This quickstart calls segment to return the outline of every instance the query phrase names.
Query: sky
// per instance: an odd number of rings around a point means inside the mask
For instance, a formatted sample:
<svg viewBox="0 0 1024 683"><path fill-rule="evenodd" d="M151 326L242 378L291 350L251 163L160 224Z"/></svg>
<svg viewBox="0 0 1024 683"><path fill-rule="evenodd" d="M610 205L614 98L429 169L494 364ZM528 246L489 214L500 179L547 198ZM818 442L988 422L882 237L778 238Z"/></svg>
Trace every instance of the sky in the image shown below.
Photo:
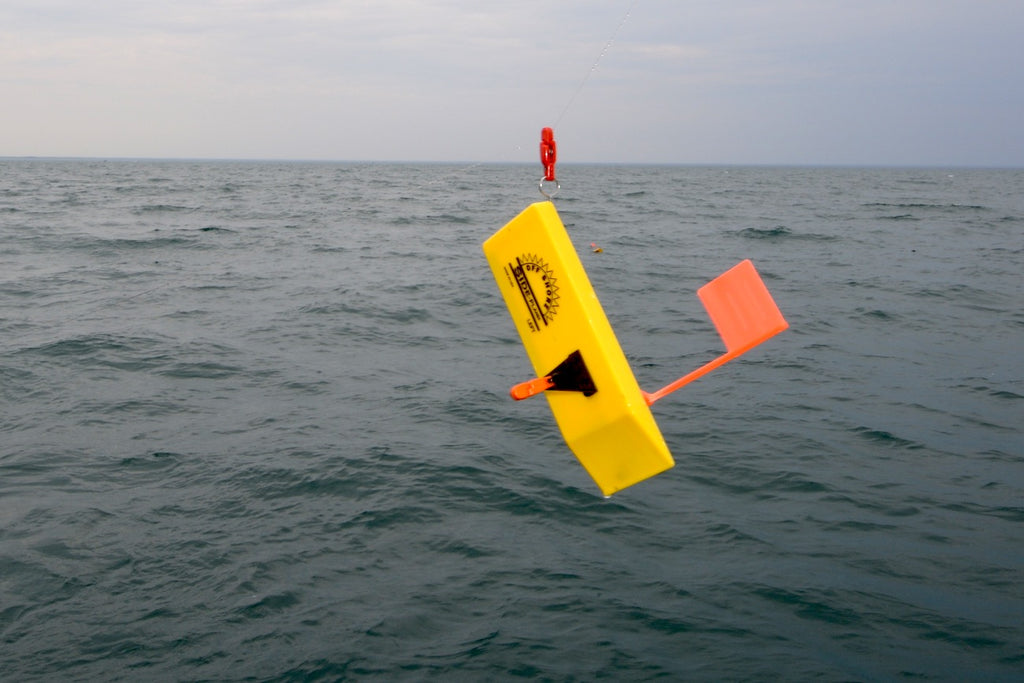
<svg viewBox="0 0 1024 683"><path fill-rule="evenodd" d="M536 162L540 127L554 126L560 163L770 164L1024 167L1024 5L1018 0L92 0L0 0L0 156L18 156L497 162Z"/></svg>

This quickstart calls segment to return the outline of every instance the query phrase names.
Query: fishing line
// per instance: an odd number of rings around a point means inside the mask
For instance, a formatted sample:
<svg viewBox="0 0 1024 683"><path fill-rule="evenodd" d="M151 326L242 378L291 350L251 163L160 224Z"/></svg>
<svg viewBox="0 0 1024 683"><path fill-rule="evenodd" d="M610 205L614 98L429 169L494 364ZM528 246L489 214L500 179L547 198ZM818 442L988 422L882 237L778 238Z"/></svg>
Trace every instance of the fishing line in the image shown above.
<svg viewBox="0 0 1024 683"><path fill-rule="evenodd" d="M549 202L561 188L555 174L555 165L557 158L557 147L554 137L553 128L559 126L561 122L576 100L578 96L613 45L618 35L632 13L636 0L631 0L625 12L616 27L579 83L555 121L554 127L544 127L541 132L540 154L542 163L545 168L545 173L538 184L539 191ZM546 189L553 186L553 190Z"/></svg>
<svg viewBox="0 0 1024 683"><path fill-rule="evenodd" d="M591 77L598 68L600 63L613 45L619 33L630 17L637 0L631 0L629 6L611 35L601 50L588 71L578 85L559 115L556 119L553 127L557 128L560 123L583 89Z"/></svg>
<svg viewBox="0 0 1024 683"><path fill-rule="evenodd" d="M629 4L609 37L602 47L591 65L577 85L556 119L553 127L557 128L572 107L576 100L613 46L621 31L633 13L637 0L630 0ZM437 175L423 184L424 187L433 187L443 184L449 184L452 179L469 175L472 171L489 163L503 163L508 161L510 157L515 158L523 151L523 144L519 143L509 150L503 157L492 162L478 161L466 164Z"/></svg>

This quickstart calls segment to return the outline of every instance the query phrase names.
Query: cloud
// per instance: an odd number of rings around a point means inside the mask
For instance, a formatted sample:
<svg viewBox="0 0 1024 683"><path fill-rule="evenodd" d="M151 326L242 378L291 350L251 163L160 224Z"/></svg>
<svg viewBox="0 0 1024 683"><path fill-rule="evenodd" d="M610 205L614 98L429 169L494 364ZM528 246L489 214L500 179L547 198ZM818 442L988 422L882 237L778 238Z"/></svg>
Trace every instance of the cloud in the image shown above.
<svg viewBox="0 0 1024 683"><path fill-rule="evenodd" d="M908 140L967 130L976 150L992 150L979 127L1012 120L1022 105L1022 87L1014 74L1022 54L1018 35L1024 26L1016 2L997 0L809 1L578 0L481 3L477 1L179 0L173 3L135 0L9 0L0 7L0 83L8 105L0 115L0 154L38 154L532 160L536 129L562 118L563 137L581 160L738 161L858 160L873 154L879 163L910 161L928 147L920 142L902 149L893 130L903 130ZM960 143L957 156L968 161L971 143ZM1011 143L1021 140L1014 128L1000 134ZM871 144L872 125L886 143ZM629 143L614 138L628 130Z"/></svg>

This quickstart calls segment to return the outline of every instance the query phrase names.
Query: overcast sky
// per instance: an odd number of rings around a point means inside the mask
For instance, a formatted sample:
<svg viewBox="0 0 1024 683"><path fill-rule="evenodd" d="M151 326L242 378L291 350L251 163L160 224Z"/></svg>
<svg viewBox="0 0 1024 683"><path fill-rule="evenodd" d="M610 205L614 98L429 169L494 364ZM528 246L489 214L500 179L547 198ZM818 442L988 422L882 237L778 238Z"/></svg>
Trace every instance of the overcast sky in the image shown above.
<svg viewBox="0 0 1024 683"><path fill-rule="evenodd" d="M561 162L1024 166L1024 2L1018 0L84 0L0 0L0 156L51 156L535 162L540 127L554 125Z"/></svg>

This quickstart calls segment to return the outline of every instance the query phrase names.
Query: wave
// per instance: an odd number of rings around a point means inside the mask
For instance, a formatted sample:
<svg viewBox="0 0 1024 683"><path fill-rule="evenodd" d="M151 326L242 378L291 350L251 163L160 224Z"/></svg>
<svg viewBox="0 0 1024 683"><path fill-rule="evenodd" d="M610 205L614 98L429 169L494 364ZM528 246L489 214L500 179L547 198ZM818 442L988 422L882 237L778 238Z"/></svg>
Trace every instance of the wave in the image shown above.
<svg viewBox="0 0 1024 683"><path fill-rule="evenodd" d="M791 240L798 240L821 241L827 242L835 240L839 238L832 236L823 234L796 232L785 226L777 226L773 228L755 228L751 227L731 232L734 235L745 239L774 241Z"/></svg>
<svg viewBox="0 0 1024 683"><path fill-rule="evenodd" d="M9 678L115 680L137 671L152 679L439 678L775 679L1014 678L1020 661L1021 389L1013 358L1020 338L1017 174L977 173L948 182L897 185L901 171L652 168L637 185L623 186L621 169L580 168L587 180L557 199L575 244L602 243L604 254L580 253L624 346L643 385L719 355L720 341L693 292L724 265L749 256L763 268L792 329L653 409L677 467L605 500L566 446L544 397L514 403L506 391L532 371L478 244L521 209L521 167L489 168L465 182L437 182L436 166L129 162L0 163L27 190L3 201L19 211L0 226L0 570L1 667ZM919 216L917 223L879 220L886 216Z"/></svg>

